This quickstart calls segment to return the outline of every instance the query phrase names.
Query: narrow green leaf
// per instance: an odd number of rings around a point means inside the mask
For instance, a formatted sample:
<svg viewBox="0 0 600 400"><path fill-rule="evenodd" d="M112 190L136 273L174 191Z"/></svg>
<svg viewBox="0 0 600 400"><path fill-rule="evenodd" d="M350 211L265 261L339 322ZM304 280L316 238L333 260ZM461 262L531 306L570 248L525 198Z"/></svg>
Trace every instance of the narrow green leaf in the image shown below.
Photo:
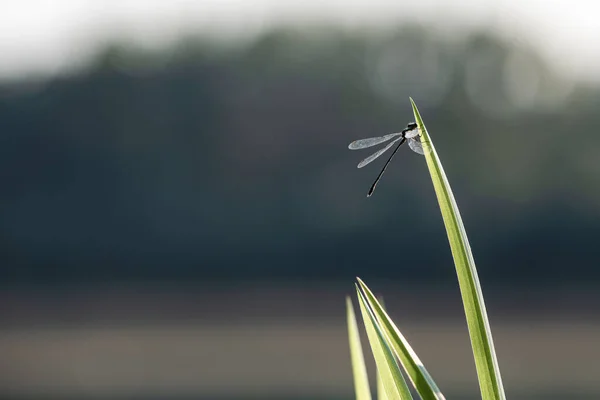
<svg viewBox="0 0 600 400"><path fill-rule="evenodd" d="M375 360L379 376L381 377L383 387L389 400L412 400L411 394L398 365L391 351L386 342L386 338L378 325L374 316L367 306L365 298L357 286L357 290L360 307L372 352Z"/></svg>
<svg viewBox="0 0 600 400"><path fill-rule="evenodd" d="M460 214L450 186L437 153L412 97L411 99L414 115L420 131L427 164L441 211L456 269L477 370L481 392L483 400L505 400L505 395L503 386L483 297L474 260Z"/></svg>
<svg viewBox="0 0 600 400"><path fill-rule="evenodd" d="M360 338L358 327L354 311L350 297L346 297L347 319L349 340L351 359L353 374L356 400L371 400L371 395L365 363Z"/></svg>
<svg viewBox="0 0 600 400"><path fill-rule="evenodd" d="M381 377L379 373L377 373L377 394L378 400L388 400L383 384ZM384 304L384 303L382 298L380 298L379 301L383 308Z"/></svg>
<svg viewBox="0 0 600 400"><path fill-rule="evenodd" d="M383 381L382 381L380 373L378 371L377 376L377 396L378 400L388 400L387 394L385 393L385 389L383 386Z"/></svg>
<svg viewBox="0 0 600 400"><path fill-rule="evenodd" d="M388 344L402 364L411 382L423 400L443 400L445 398L424 366L412 348L384 309L380 301L378 301L372 292L360 278L356 278L368 304L377 319L383 331L389 339Z"/></svg>

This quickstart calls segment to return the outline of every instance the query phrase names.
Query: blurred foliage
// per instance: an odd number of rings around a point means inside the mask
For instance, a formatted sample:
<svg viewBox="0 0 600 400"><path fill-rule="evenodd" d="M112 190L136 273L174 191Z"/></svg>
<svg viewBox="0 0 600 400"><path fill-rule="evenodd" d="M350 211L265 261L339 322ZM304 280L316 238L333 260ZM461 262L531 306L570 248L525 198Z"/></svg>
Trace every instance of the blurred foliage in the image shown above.
<svg viewBox="0 0 600 400"><path fill-rule="evenodd" d="M456 192L483 281L542 282L588 281L600 278L594 239L600 233L599 134L600 89L563 80L530 49L520 43L508 43L484 33L452 39L411 27L384 34L289 30L274 31L244 45L190 38L157 54L122 45L108 47L86 71L41 82L21 81L0 85L0 186L1 190L0 279L5 283L141 280L322 279L360 277L454 283L454 273L443 227L423 159L406 150L396 158L373 198L364 197L378 167L355 170L361 155L347 150L347 144L354 139L397 131L413 118L408 98L412 96L419 105Z"/></svg>

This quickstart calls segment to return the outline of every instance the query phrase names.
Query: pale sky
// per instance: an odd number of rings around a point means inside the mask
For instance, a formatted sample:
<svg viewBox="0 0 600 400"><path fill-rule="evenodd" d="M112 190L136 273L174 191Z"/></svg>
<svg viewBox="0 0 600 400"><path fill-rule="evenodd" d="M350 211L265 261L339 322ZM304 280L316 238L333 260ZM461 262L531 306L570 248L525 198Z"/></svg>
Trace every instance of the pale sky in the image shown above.
<svg viewBox="0 0 600 400"><path fill-rule="evenodd" d="M11 79L34 74L54 74L66 68L84 64L103 44L116 38L122 38L142 46L155 47L164 46L184 34L197 33L211 37L248 38L272 27L288 24L298 25L316 23L338 25L346 28L385 27L395 23L415 20L443 30L462 29L479 26L492 27L509 39L532 44L563 75L577 79L600 82L600 1L587 0L362 0L67 0L0 0L0 80Z"/></svg>

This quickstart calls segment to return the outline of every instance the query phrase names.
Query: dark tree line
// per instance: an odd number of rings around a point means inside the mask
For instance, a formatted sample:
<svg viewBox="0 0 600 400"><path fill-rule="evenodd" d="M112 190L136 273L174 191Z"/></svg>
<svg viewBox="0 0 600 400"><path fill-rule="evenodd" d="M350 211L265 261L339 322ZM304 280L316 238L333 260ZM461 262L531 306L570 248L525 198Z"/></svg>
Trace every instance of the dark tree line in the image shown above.
<svg viewBox="0 0 600 400"><path fill-rule="evenodd" d="M482 274L497 281L552 282L598 279L596 238L600 234L599 137L599 90L561 79L530 50L481 34L452 42L411 27L384 37L325 31L308 34L284 31L273 32L244 47L190 40L157 55L117 46L107 49L87 71L33 85L23 81L0 86L0 280L6 284L122 280L343 279L356 275L411 280L454 282L450 254L424 162L415 155L404 151L394 162L373 199L366 200L365 193L378 167L355 170L362 154L346 151L348 141L398 130L412 118L407 96L418 102L453 185Z"/></svg>

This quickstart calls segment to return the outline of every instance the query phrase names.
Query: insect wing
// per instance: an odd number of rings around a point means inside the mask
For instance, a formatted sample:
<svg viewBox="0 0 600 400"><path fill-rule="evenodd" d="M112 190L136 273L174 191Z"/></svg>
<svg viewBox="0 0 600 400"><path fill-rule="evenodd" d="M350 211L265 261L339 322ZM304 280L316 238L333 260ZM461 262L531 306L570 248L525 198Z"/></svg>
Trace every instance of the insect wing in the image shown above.
<svg viewBox="0 0 600 400"><path fill-rule="evenodd" d="M424 150L421 143L417 140L413 138L408 140L408 144L411 149L415 152L419 154L424 155Z"/></svg>
<svg viewBox="0 0 600 400"><path fill-rule="evenodd" d="M357 140L349 144L348 149L354 150L366 148L374 146L378 144L383 143L397 136L401 136L401 133L394 133L378 137L369 138Z"/></svg>
<svg viewBox="0 0 600 400"><path fill-rule="evenodd" d="M397 142L401 139L402 139L402 137L398 137L398 138L389 143L387 146L379 150L363 160L359 163L357 167L361 168L365 166L375 160L389 149Z"/></svg>

